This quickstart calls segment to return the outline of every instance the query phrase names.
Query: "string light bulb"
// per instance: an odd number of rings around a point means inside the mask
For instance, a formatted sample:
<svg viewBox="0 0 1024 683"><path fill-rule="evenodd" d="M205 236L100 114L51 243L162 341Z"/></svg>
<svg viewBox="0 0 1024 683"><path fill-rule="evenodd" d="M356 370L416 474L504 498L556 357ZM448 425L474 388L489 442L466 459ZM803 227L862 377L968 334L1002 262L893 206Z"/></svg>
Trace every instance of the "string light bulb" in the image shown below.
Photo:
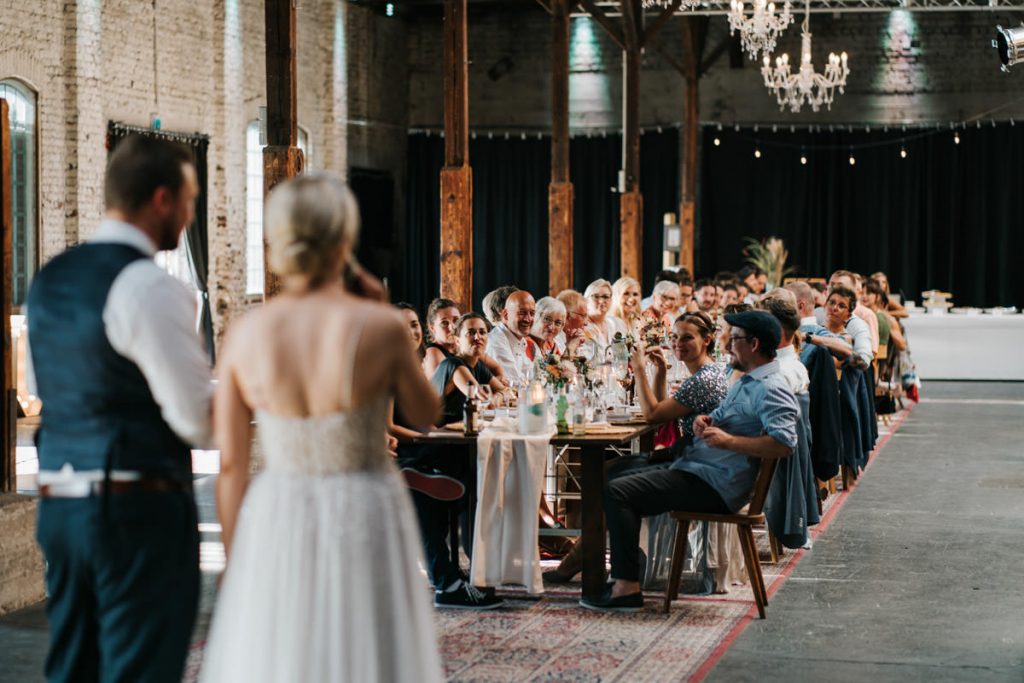
<svg viewBox="0 0 1024 683"><path fill-rule="evenodd" d="M905 148L906 147L901 146L900 152L900 156L903 160L907 158L907 152Z"/></svg>
<svg viewBox="0 0 1024 683"><path fill-rule="evenodd" d="M851 148L850 152L849 161L850 166L854 166L856 164L856 160L854 156L852 148Z"/></svg>
<svg viewBox="0 0 1024 683"><path fill-rule="evenodd" d="M807 164L807 160L806 153L805 149L802 149L801 152L800 161L801 165L805 165Z"/></svg>
<svg viewBox="0 0 1024 683"><path fill-rule="evenodd" d="M958 132L954 132L954 143L958 145L959 143L960 145L960 137Z"/></svg>
<svg viewBox="0 0 1024 683"><path fill-rule="evenodd" d="M720 146L720 139L716 136L713 141L714 146Z"/></svg>
<svg viewBox="0 0 1024 683"><path fill-rule="evenodd" d="M755 148L755 150L754 154L755 158L760 159L761 157L761 152L759 148Z"/></svg>

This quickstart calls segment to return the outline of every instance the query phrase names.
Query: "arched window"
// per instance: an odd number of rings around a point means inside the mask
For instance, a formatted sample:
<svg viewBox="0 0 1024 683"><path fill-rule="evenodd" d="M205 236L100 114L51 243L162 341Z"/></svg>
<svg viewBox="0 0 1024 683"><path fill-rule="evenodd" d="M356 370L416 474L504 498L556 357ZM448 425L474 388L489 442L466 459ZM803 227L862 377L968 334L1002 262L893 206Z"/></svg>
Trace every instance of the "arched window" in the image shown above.
<svg viewBox="0 0 1024 683"><path fill-rule="evenodd" d="M0 99L6 100L9 106L9 116L11 129L12 175L12 220L13 224L12 241L12 305L17 306L23 305L32 277L38 268L38 252L37 133L36 94L21 82L13 79L0 80Z"/></svg>
<svg viewBox="0 0 1024 683"><path fill-rule="evenodd" d="M259 295L264 293L263 211L264 200L263 195L263 145L260 141L259 121L253 121L248 124L246 132L246 293L250 295ZM306 169L310 168L308 134L303 128L298 127L297 145L306 157Z"/></svg>

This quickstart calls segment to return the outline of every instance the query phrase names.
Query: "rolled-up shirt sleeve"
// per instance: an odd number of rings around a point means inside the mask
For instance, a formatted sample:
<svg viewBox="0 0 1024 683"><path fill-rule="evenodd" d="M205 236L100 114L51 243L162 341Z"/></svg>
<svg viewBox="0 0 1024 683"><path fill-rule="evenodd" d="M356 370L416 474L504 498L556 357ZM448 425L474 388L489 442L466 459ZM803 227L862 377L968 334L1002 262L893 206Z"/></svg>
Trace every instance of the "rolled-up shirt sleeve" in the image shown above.
<svg viewBox="0 0 1024 683"><path fill-rule="evenodd" d="M799 417L799 407L795 397L788 387L776 385L767 387L761 400L758 414L762 423L763 433L770 436L790 449L796 448L797 442L797 421Z"/></svg>
<svg viewBox="0 0 1024 683"><path fill-rule="evenodd" d="M145 378L164 419L173 431L185 442L199 448L213 447L211 408L213 389L210 366L196 329L196 303L192 295L183 285L147 259L138 261L125 268L118 276L111 287L102 315L109 342L116 351L136 364Z"/></svg>

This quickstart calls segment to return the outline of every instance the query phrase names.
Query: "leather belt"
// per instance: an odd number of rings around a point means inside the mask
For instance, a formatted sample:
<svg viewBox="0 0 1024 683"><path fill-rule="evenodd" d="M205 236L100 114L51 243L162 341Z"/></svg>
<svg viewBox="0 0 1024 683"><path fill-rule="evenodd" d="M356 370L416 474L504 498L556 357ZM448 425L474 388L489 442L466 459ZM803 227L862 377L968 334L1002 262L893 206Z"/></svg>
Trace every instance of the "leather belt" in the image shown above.
<svg viewBox="0 0 1024 683"><path fill-rule="evenodd" d="M191 483L185 483L169 479L146 478L136 480L126 481L99 481L52 484L44 484L39 487L39 495L43 498L83 498L101 495L105 493L115 494L140 492L177 493L192 493Z"/></svg>

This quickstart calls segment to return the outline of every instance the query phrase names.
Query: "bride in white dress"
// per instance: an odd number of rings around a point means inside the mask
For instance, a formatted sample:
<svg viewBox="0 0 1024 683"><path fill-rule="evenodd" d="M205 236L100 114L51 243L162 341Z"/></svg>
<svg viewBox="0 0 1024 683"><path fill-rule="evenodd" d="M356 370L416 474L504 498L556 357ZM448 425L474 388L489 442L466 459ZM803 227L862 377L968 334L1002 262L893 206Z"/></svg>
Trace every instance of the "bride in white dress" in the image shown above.
<svg viewBox="0 0 1024 683"><path fill-rule="evenodd" d="M439 402L421 370L400 312L345 292L339 279L358 232L358 210L349 189L339 179L323 175L301 177L279 186L271 195L265 212L270 264L282 278L282 293L232 326L220 358L215 419L222 469L217 482L217 509L228 559L204 657L201 680L208 683L273 681L284 683L441 681L442 676L428 588L417 567L421 554L419 535L409 496L386 448L385 423L392 398L408 423L428 425L439 415ZM265 460L265 470L248 482L253 417Z"/></svg>

